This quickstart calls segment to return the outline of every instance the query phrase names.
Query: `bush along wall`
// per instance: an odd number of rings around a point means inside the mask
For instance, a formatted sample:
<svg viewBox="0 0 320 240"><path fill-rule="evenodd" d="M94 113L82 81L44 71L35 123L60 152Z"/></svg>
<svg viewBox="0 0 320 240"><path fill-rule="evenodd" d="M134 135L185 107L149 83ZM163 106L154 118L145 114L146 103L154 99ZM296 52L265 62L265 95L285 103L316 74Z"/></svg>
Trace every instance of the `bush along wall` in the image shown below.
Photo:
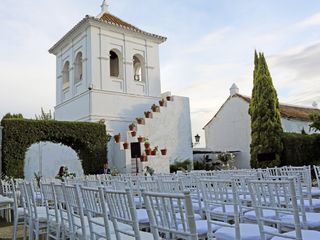
<svg viewBox="0 0 320 240"><path fill-rule="evenodd" d="M95 173L107 160L107 143L110 138L107 134L104 124L83 122L69 122L50 120L46 120L8 119L3 119L1 124L4 128L3 130L2 153L2 167L4 174L14 177L22 178L24 174L23 172L25 155L29 147L33 144L42 141L49 141L55 143L60 143L70 147L77 153L82 163L82 166L85 174Z"/></svg>
<svg viewBox="0 0 320 240"><path fill-rule="evenodd" d="M315 134L309 135L294 133L283 133L282 139L284 147L281 158L281 165L303 166L304 165L320 165L320 134Z"/></svg>

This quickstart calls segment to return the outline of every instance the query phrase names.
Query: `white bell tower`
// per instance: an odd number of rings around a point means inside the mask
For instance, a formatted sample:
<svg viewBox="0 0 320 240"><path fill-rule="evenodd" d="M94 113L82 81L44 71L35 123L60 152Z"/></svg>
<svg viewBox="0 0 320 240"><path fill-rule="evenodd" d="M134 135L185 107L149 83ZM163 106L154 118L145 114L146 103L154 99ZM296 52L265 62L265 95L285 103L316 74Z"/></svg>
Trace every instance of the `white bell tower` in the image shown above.
<svg viewBox="0 0 320 240"><path fill-rule="evenodd" d="M111 14L109 10L108 0L103 0L101 10L97 17L86 16L59 40L49 51L56 56L56 98L55 117L59 120L70 120L93 121L105 120L108 128L111 132L121 130L121 125L126 125L138 111L143 109L151 103L156 102L161 96L161 90L159 56L159 45L167 39L161 36L144 31Z"/></svg>

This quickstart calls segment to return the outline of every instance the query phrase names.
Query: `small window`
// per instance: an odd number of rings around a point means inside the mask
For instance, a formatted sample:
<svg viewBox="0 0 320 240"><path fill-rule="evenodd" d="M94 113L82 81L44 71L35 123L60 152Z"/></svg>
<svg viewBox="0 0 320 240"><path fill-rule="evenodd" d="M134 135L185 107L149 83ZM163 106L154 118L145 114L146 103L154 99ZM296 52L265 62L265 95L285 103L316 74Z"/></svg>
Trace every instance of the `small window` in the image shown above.
<svg viewBox="0 0 320 240"><path fill-rule="evenodd" d="M80 83L83 77L83 66L82 53L80 52L76 55L75 64L75 84Z"/></svg>
<svg viewBox="0 0 320 240"><path fill-rule="evenodd" d="M145 75L144 60L142 56L137 54L133 56L133 67L134 79L135 81L144 82L145 80Z"/></svg>
<svg viewBox="0 0 320 240"><path fill-rule="evenodd" d="M110 57L110 76L115 77L119 77L119 57L116 52L115 52L111 50L109 53Z"/></svg>
<svg viewBox="0 0 320 240"><path fill-rule="evenodd" d="M62 73L63 79L63 83L62 87L64 91L66 89L69 88L70 81L69 76L69 67L70 65L68 60L67 62L65 62Z"/></svg>

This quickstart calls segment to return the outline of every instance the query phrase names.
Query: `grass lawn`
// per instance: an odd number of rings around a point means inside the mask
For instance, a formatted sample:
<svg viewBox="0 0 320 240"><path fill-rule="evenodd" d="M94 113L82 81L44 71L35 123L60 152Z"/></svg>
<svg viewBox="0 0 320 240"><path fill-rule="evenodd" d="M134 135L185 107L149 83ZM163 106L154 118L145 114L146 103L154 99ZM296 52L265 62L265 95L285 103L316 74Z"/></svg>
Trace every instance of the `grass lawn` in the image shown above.
<svg viewBox="0 0 320 240"><path fill-rule="evenodd" d="M0 240L7 240L12 239L12 223L10 223L6 222L6 220L2 218L0 218ZM17 239L23 239L23 225L18 225L18 228Z"/></svg>

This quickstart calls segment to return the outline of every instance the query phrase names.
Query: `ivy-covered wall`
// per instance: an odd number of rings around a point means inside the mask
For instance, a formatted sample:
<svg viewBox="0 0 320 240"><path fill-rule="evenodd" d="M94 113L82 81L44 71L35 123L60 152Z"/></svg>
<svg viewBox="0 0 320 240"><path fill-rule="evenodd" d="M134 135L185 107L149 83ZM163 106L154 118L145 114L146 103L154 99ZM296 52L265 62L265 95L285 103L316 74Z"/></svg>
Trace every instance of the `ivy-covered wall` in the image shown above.
<svg viewBox="0 0 320 240"><path fill-rule="evenodd" d="M4 174L19 178L23 177L24 159L28 148L33 144L42 141L49 141L55 143L60 143L70 147L77 153L82 163L82 166L85 174L95 173L98 170L102 168L103 163L107 161L107 143L110 139L106 132L105 125L99 123L77 122L69 122L50 120L40 121L42 120L14 119L3 119L0 124L4 127L3 131L2 152L2 167Z"/></svg>
<svg viewBox="0 0 320 240"><path fill-rule="evenodd" d="M309 165L320 165L320 134L314 134L310 135L293 133L284 133L282 139L284 147L281 158L281 166L288 165L298 166Z"/></svg>

